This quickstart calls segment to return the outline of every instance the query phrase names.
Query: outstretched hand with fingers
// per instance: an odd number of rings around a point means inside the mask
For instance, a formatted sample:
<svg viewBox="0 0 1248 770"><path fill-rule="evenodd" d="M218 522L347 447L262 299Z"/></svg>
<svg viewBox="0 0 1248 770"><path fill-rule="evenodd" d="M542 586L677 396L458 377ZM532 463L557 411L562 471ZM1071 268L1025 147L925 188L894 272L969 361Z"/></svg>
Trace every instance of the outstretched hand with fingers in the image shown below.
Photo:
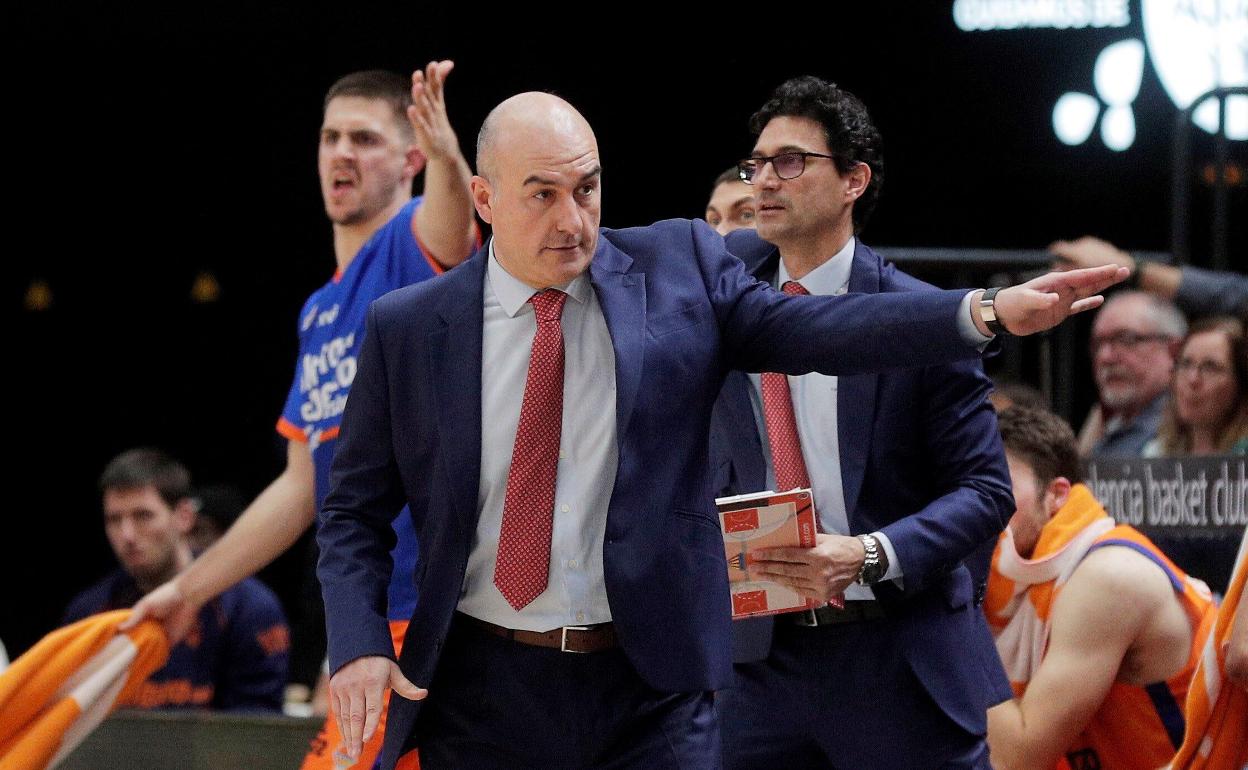
<svg viewBox="0 0 1248 770"><path fill-rule="evenodd" d="M359 757L364 743L370 739L378 727L386 692L390 689L411 700L420 700L427 696L427 690L416 686L407 679L393 660L379 656L364 656L344 665L330 679L330 703L349 757L355 760Z"/></svg>

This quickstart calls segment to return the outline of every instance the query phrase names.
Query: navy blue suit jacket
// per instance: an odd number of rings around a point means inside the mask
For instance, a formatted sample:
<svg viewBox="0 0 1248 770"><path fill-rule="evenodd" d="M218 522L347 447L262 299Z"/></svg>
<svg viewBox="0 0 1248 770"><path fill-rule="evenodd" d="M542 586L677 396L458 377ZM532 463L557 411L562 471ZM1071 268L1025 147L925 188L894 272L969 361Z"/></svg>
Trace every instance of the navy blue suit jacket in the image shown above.
<svg viewBox="0 0 1248 770"><path fill-rule="evenodd" d="M972 733L983 734L986 708L1012 695L984 620L973 602L973 580L963 561L984 544L994 542L1015 508L994 411L986 398L992 387L979 361L966 361L837 378L837 427L843 490L851 534L881 531L889 537L904 571L904 593L889 580L874 589L890 615L903 618L900 644L910 665L942 709ZM712 426L713 485L717 496L765 490L766 465L746 374L730 373L714 410ZM852 293L926 295L934 288L898 270L858 240L854 253L848 289ZM774 618L734 622L734 659L741 663L767 657ZM775 248L760 251L752 240L740 245L731 237L728 244L752 265L755 276L769 280L776 274L779 256Z"/></svg>
<svg viewBox="0 0 1248 770"><path fill-rule="evenodd" d="M730 369L845 374L978 357L959 337L956 318L964 292L927 292L905 296L788 297L753 279L706 223L673 219L644 228L602 230L589 274L613 342L616 361L618 470L606 517L604 552L605 583L618 639L631 664L649 685L663 691L697 691L724 687L731 676L731 630L724 551L714 505L708 450L712 406ZM429 684L457 604L476 527L481 445L481 378L483 287L488 252L483 249L467 262L437 278L390 293L372 305L317 534L321 552L318 570L326 605L331 670L364 655L394 656L385 616L394 518L406 502L421 544L417 579L421 594L398 662L410 681ZM382 765L389 768L406 747L420 704L392 696ZM599 404L565 404L565 414Z"/></svg>

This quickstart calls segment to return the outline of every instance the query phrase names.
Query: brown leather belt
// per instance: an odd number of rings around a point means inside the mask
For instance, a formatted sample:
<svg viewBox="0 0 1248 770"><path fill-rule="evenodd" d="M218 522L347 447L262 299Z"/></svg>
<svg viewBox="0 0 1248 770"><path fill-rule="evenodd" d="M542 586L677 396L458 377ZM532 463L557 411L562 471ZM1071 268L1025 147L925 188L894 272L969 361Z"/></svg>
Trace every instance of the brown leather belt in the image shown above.
<svg viewBox="0 0 1248 770"><path fill-rule="evenodd" d="M845 607L823 606L814 609L778 615L777 619L788 624L806 627L814 627L883 619L885 614L879 602L875 600L850 600L845 602Z"/></svg>
<svg viewBox="0 0 1248 770"><path fill-rule="evenodd" d="M543 632L510 629L487 622L462 613L455 613L458 618L491 634L524 644L555 649L565 652L576 653L590 653L608 649L618 646L613 624L609 622L588 626L567 626Z"/></svg>

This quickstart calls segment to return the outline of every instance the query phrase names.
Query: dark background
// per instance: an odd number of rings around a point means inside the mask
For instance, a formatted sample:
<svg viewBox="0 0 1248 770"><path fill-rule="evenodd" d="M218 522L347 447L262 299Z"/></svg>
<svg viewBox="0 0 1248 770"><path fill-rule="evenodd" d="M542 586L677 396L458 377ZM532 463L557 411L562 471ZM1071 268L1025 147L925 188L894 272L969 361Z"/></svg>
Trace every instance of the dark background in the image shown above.
<svg viewBox="0 0 1248 770"><path fill-rule="evenodd" d="M539 22L489 22L479 10L421 12L413 3L392 6L283 4L235 11L219 5L142 13L91 6L25 12L10 29L8 94L10 277L5 283L14 376L10 513L0 533L0 635L14 656L55 625L68 598L112 567L93 480L109 457L136 444L160 445L186 461L200 483L235 482L254 495L282 468L284 447L272 429L293 374L296 316L304 298L333 274L333 254L314 173L322 93L335 78L352 70L379 67L408 71L434 57L457 60L447 89L450 112L466 150L489 107L519 90L552 89L579 106L597 130L604 164L604 225L625 226L702 213L712 178L751 148L746 119L784 77L812 73L834 80L864 98L885 138L887 170L883 199L863 238L874 245L1036 249L1057 238L1095 233L1128 247L1161 250L1169 246L1170 136L1175 110L1148 63L1136 107L1137 141L1127 152L1109 152L1096 133L1079 148L1059 144L1050 126L1053 103L1066 91L1092 92L1092 62L1108 43L1141 35L1136 2L1128 29L964 33L955 28L946 2L895 2L860 11L760 13L720 30L685 21L670 26L641 7L611 10L635 20L602 24L573 9L544 9ZM191 281L206 269L222 284L221 299L209 305L190 302ZM34 313L23 300L35 280L51 289L51 307ZM298 560L286 559L265 575L285 587ZM1233 233L1233 260L1246 251L1242 210ZM1087 404L1089 381L1066 382Z"/></svg>

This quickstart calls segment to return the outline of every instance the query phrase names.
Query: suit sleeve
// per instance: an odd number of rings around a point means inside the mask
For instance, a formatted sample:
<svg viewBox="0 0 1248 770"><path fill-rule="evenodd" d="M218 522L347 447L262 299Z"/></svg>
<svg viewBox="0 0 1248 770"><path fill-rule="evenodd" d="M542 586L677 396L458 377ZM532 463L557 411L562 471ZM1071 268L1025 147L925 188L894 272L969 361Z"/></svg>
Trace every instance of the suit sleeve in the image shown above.
<svg viewBox="0 0 1248 770"><path fill-rule="evenodd" d="M1189 316L1198 316L1223 314L1243 317L1248 316L1248 277L1236 273L1213 271L1185 265L1181 271L1181 280L1174 302Z"/></svg>
<svg viewBox="0 0 1248 770"><path fill-rule="evenodd" d="M962 340L956 319L965 291L946 291L789 297L748 276L743 263L728 251L722 238L701 221L693 223L693 247L723 336L725 360L728 368L753 372L772 371L795 375L817 372L827 375L850 375L978 358L980 352Z"/></svg>
<svg viewBox="0 0 1248 770"><path fill-rule="evenodd" d="M952 570L986 544L994 542L1014 510L1013 494L994 411L987 397L992 386L977 362L961 362L951 365L932 367L922 372L920 415L924 456L930 459L929 473L937 496L919 511L880 528L894 546L904 577L904 589L908 593L919 591ZM977 583L986 576L985 569L970 565Z"/></svg>
<svg viewBox="0 0 1248 770"><path fill-rule="evenodd" d="M391 523L402 507L404 494L393 451L393 440L383 343L384 330L378 327L375 304L369 311L356 374L344 413L331 473L330 490L320 513L317 540L321 553L317 569L325 602L330 670L335 671L354 659L365 656L395 657L387 620L387 591L392 569L391 551L396 541Z"/></svg>

